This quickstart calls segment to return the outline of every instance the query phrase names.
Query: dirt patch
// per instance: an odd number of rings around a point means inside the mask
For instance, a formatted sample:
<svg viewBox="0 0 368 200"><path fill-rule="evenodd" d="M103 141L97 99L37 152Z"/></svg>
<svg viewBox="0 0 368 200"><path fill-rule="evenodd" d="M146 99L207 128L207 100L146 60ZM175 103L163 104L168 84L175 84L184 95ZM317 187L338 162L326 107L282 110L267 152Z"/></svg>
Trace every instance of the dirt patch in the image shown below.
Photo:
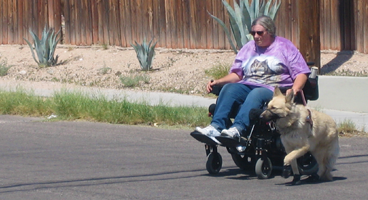
<svg viewBox="0 0 368 200"><path fill-rule="evenodd" d="M343 75L344 74L349 74L363 76L367 76L368 74L368 64L367 66L368 58L368 54L366 54L350 51L336 52L338 51L323 51L321 54L321 73L324 74L335 73Z"/></svg>
<svg viewBox="0 0 368 200"><path fill-rule="evenodd" d="M210 50L174 50L157 48L153 63L153 69L148 72L142 72L134 50L130 48L109 47L105 49L100 46L90 47L58 46L55 56L59 55L59 61L64 62L64 64L46 68L39 68L33 59L29 47L24 45L0 45L0 61L5 60L10 68L7 75L0 78L7 81L27 81L38 82L46 84L53 83L68 83L80 86L90 86L106 88L138 90L147 91L154 91L173 92L196 95L205 95L205 84L212 78L205 75L205 70L209 69L217 65L231 65L236 55L232 51ZM321 53L321 63L323 67L321 71L324 73L346 70L365 73L368 71L368 67L365 63L368 59L368 54L353 53L351 52L340 53L329 51ZM133 79L140 76L146 77L146 81L142 81L134 87L127 87L122 83L121 78L126 79Z"/></svg>

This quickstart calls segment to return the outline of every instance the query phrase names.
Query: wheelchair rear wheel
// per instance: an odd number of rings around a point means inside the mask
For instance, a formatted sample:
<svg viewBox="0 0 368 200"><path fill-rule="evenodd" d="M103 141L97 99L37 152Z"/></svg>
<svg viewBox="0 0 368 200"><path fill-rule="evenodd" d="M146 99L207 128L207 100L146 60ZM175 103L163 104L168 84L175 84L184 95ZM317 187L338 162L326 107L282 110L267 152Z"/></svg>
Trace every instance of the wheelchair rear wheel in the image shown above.
<svg viewBox="0 0 368 200"><path fill-rule="evenodd" d="M248 156L243 156L238 154L234 154L232 153L231 155L233 160L237 167L238 167L243 170L252 170L252 166L253 166L251 162L248 161Z"/></svg>
<svg viewBox="0 0 368 200"><path fill-rule="evenodd" d="M207 158L206 167L207 171L211 174L218 174L222 167L222 159L221 155L217 152L212 152L208 154Z"/></svg>
<svg viewBox="0 0 368 200"><path fill-rule="evenodd" d="M255 170L255 172L258 178L261 179L266 179L270 178L272 171L273 167L272 166L271 160L267 157L265 159L263 158L259 158L256 163Z"/></svg>

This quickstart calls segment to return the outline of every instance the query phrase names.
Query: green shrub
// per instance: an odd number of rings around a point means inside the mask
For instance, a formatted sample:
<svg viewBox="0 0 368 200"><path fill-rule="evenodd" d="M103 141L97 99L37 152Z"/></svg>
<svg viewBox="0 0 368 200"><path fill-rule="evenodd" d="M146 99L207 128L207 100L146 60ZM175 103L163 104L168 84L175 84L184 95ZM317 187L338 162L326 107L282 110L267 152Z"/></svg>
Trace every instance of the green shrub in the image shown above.
<svg viewBox="0 0 368 200"><path fill-rule="evenodd" d="M227 10L229 15L230 25L232 35L236 43L236 48L233 42L230 32L223 21L209 13L211 17L217 21L223 28L225 32L229 42L234 52L237 53L240 48L250 40L252 39L252 36L248 33L251 28L251 24L258 16L266 15L274 19L280 6L281 2L278 3L278 0L271 6L272 0L267 1L267 4L262 0L260 5L260 0L253 0L250 4L248 0L239 0L239 4L237 4L236 0L233 0L234 6L234 10L227 1L223 0L222 2Z"/></svg>
<svg viewBox="0 0 368 200"><path fill-rule="evenodd" d="M139 85L142 82L146 84L148 84L150 80L150 77L147 75L132 75L128 76L120 76L120 80L125 87L135 87Z"/></svg>
<svg viewBox="0 0 368 200"><path fill-rule="evenodd" d="M57 44L60 40L61 39L60 34L60 30L59 32L55 34L53 29L48 29L47 30L46 25L42 33L42 38L40 39L33 31L29 31L33 39L34 44L34 48L32 45L28 40L24 38L24 39L27 43L31 49L32 55L39 67L47 67L51 66L56 65L58 60L58 56L54 57L55 52ZM34 51L36 52L37 56L37 60L35 55Z"/></svg>
<svg viewBox="0 0 368 200"><path fill-rule="evenodd" d="M205 74L212 77L214 79L218 79L223 77L227 75L228 75L229 71L231 67L231 65L219 64L217 65L216 65L210 69L209 70L205 70Z"/></svg>
<svg viewBox="0 0 368 200"><path fill-rule="evenodd" d="M12 66L8 66L6 58L5 60L0 61L0 76L6 76L8 71L11 67Z"/></svg>
<svg viewBox="0 0 368 200"><path fill-rule="evenodd" d="M102 46L103 50L107 50L109 48L108 44L102 44Z"/></svg>
<svg viewBox="0 0 368 200"><path fill-rule="evenodd" d="M112 69L109 67L103 66L105 67L103 67L99 69L98 70L100 74L104 75L112 72Z"/></svg>
<svg viewBox="0 0 368 200"><path fill-rule="evenodd" d="M337 125L338 132L347 133L345 132L350 133L351 133L355 131L356 131L356 127L353 121L349 119L346 119L340 123L337 124Z"/></svg>
<svg viewBox="0 0 368 200"><path fill-rule="evenodd" d="M146 41L145 37L144 40L142 44L138 44L135 40L135 44L137 45L132 44L130 45L134 48L142 70L144 71L148 71L153 68L151 68L153 58L155 54L155 47L157 43L156 41L152 46L151 46L153 39L147 44Z"/></svg>

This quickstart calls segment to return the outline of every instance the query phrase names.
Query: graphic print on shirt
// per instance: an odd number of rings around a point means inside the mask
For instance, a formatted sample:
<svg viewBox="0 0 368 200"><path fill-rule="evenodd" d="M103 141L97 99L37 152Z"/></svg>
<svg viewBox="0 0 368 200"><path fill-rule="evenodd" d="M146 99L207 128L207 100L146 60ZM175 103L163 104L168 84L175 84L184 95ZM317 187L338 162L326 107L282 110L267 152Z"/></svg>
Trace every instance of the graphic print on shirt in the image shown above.
<svg viewBox="0 0 368 200"><path fill-rule="evenodd" d="M265 84L269 85L273 85L278 83L281 79L281 75L283 72L283 67L278 60L272 57L267 57L266 59L263 57L258 57L253 60L254 61L249 62L246 66L243 66L244 73L244 77L242 77L248 81Z"/></svg>

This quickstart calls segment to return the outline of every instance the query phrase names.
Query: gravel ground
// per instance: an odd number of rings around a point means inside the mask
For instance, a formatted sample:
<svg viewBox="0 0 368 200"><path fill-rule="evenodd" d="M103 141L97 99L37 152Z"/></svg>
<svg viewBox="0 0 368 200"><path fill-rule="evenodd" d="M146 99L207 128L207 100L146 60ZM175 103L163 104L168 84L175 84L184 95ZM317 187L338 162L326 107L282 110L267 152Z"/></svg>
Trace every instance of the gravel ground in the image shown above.
<svg viewBox="0 0 368 200"><path fill-rule="evenodd" d="M85 47L65 46L59 45L55 54L59 56L59 62L63 63L56 66L44 68L39 68L33 59L29 47L25 45L0 45L0 62L4 65L11 66L6 76L0 78L7 81L28 81L37 82L46 87L51 83L55 84L60 83L69 83L72 85L119 89L121 88L135 90L151 91L172 92L195 95L206 95L204 86L211 77L206 76L205 71L217 65L221 65L230 66L235 58L235 54L231 51L213 50L175 50L156 48L156 55L153 61L153 69L148 72L142 72L134 50L130 48L109 47L105 50L101 46ZM321 54L321 73L325 74L328 73L367 75L368 71L368 66L365 64L368 59L368 54L348 52L323 51ZM142 79L136 86L127 88L122 82L120 76L125 80L131 80Z"/></svg>

